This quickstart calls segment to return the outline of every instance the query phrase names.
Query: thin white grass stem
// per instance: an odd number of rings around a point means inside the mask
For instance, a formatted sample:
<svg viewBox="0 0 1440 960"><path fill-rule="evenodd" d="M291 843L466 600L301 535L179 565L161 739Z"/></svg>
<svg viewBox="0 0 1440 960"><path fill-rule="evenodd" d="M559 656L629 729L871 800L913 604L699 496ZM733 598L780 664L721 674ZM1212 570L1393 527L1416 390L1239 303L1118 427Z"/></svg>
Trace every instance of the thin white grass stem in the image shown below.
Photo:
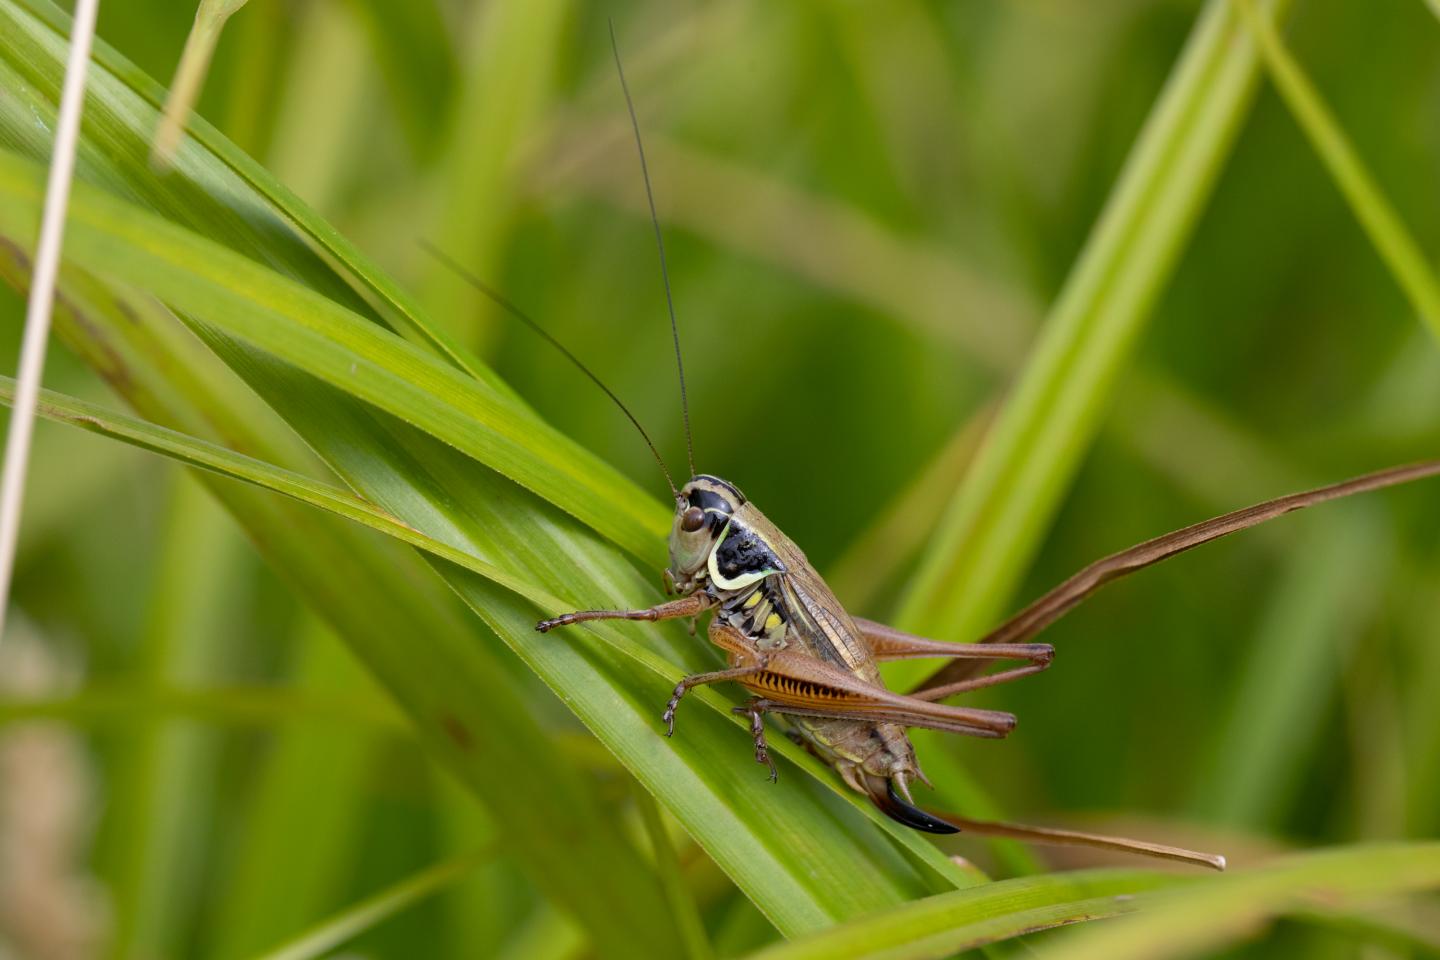
<svg viewBox="0 0 1440 960"><path fill-rule="evenodd" d="M17 380L17 392L6 442L3 472L0 476L0 638L3 638L38 393L42 377L63 236L63 229L74 165L86 74L94 33L99 0L78 0L73 21L69 52L30 291Z"/></svg>

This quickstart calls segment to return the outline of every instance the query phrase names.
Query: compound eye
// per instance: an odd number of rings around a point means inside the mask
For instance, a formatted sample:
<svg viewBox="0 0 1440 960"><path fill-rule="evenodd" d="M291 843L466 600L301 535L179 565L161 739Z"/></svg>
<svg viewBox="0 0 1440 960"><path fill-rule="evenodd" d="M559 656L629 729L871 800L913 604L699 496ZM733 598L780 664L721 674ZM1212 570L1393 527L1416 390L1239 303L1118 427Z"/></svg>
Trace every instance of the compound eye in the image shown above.
<svg viewBox="0 0 1440 960"><path fill-rule="evenodd" d="M692 533L699 531L705 524L705 512L701 507L692 506L683 512L680 519L680 526L683 532Z"/></svg>

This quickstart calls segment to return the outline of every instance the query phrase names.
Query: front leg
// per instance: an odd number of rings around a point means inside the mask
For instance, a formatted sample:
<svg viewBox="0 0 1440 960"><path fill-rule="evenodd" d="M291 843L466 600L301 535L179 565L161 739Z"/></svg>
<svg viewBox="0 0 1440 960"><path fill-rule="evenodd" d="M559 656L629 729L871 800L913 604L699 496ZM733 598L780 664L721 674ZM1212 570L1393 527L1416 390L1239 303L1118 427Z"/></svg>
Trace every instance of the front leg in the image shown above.
<svg viewBox="0 0 1440 960"><path fill-rule="evenodd" d="M589 621L613 619L653 621L696 616L712 605L708 594L698 591L691 595L646 609L628 610L587 610L568 613L537 623L536 630L543 633L555 628Z"/></svg>

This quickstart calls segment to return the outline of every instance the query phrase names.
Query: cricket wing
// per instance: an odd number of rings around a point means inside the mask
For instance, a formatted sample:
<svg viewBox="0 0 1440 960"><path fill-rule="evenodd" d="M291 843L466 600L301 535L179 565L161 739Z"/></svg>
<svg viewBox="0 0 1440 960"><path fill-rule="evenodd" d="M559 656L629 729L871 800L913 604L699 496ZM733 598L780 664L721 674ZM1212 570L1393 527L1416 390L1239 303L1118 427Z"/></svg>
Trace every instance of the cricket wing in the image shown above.
<svg viewBox="0 0 1440 960"><path fill-rule="evenodd" d="M879 683L880 675L870 648L852 619L817 573L806 565L780 575L780 592L793 626L800 634L801 640L819 659L872 683Z"/></svg>
<svg viewBox="0 0 1440 960"><path fill-rule="evenodd" d="M770 581L775 593L778 607L794 636L786 640L790 646L803 645L814 658L848 671L865 680L878 684L880 676L869 646L852 619L797 545L759 511L747 504L742 510L744 522L775 552L784 570L772 575Z"/></svg>

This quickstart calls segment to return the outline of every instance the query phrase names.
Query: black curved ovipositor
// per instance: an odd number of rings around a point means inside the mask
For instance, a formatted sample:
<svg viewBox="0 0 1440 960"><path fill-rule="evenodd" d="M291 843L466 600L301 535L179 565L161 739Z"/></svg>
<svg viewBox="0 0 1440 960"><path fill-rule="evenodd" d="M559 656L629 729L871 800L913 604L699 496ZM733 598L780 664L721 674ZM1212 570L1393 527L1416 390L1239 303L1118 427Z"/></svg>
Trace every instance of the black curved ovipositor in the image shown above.
<svg viewBox="0 0 1440 960"><path fill-rule="evenodd" d="M951 834L960 832L959 828L913 805L898 794L893 780L887 780L886 799L872 795L877 807L889 817L911 828L935 834Z"/></svg>

